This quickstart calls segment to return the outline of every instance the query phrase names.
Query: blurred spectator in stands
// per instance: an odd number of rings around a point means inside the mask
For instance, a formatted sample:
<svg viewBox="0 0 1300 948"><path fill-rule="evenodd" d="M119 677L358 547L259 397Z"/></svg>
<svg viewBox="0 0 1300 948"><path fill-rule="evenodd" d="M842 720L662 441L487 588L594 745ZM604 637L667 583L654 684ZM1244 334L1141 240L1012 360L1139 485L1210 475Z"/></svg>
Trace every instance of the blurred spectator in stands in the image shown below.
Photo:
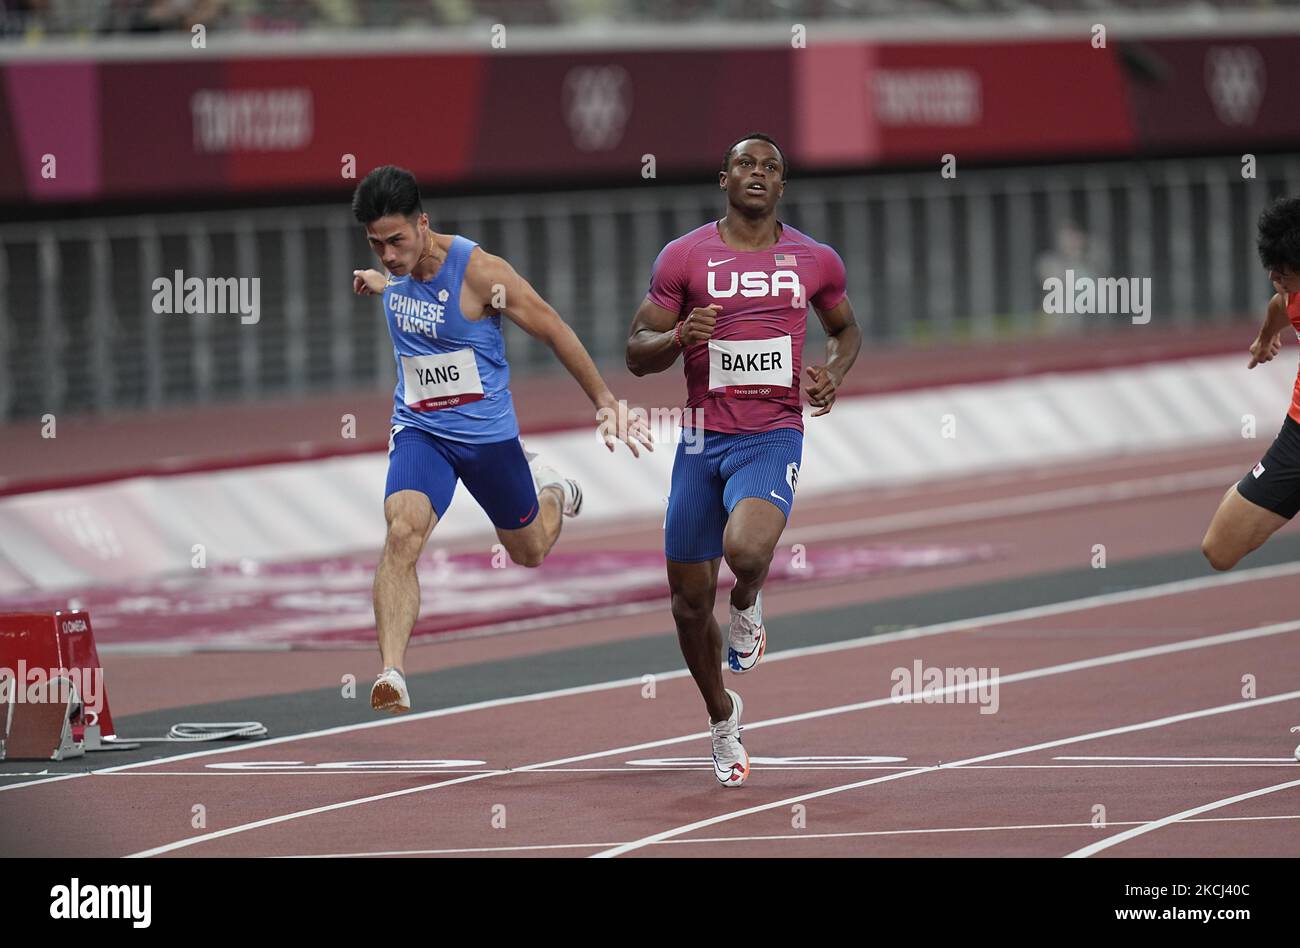
<svg viewBox="0 0 1300 948"><path fill-rule="evenodd" d="M432 10L435 23L442 25L458 26L468 24L476 20L476 13L475 4L469 0L431 0L429 6Z"/></svg>
<svg viewBox="0 0 1300 948"><path fill-rule="evenodd" d="M559 13L562 20L582 23L599 24L612 22L620 11L621 4L616 0L556 0L552 5Z"/></svg>
<svg viewBox="0 0 1300 948"><path fill-rule="evenodd" d="M143 4L140 0L0 0L0 38L20 38L27 42L36 42L46 38L89 38L98 33L120 31L126 28L130 19Z"/></svg>
<svg viewBox="0 0 1300 948"><path fill-rule="evenodd" d="M1094 279L1103 275L1108 262L1102 250L1094 245L1084 230L1073 220L1065 220L1057 228L1055 247L1040 254L1037 259L1038 291L1042 296L1044 282L1054 277L1063 281L1066 293L1073 294L1072 281L1080 279ZM1052 334L1084 331L1088 318L1074 315L1053 315L1046 323L1045 330Z"/></svg>
<svg viewBox="0 0 1300 948"><path fill-rule="evenodd" d="M46 37L111 32L152 33L187 29L197 23L226 30L265 31L310 29L429 28L500 23L523 25L557 24L728 22L738 17L756 21L823 20L931 16L956 20L970 16L1017 17L1036 24L1055 16L1086 12L1155 10L1212 17L1219 11L1271 11L1300 8L1300 0L0 0L0 38L22 38L30 42Z"/></svg>
<svg viewBox="0 0 1300 948"><path fill-rule="evenodd" d="M291 32L323 26L346 28L360 26L360 21L353 0L341 0L337 3L327 3L320 0L238 0L227 0L228 17L223 26L230 30L279 33ZM327 14L339 18L328 23L322 22Z"/></svg>
<svg viewBox="0 0 1300 948"><path fill-rule="evenodd" d="M0 35L23 38L26 42L37 42L47 34L77 29L77 13L86 11L73 8L74 4L66 0L9 0L0 3L4 24L0 31Z"/></svg>
<svg viewBox="0 0 1300 948"><path fill-rule="evenodd" d="M3 35L7 37L22 37L29 41L39 40L44 32L50 28L49 19L49 0L6 0L0 7L3 11Z"/></svg>
<svg viewBox="0 0 1300 948"><path fill-rule="evenodd" d="M329 29L350 29L359 26L361 22L356 3L352 0L315 0L314 6L317 14L317 25Z"/></svg>
<svg viewBox="0 0 1300 948"><path fill-rule="evenodd" d="M132 32L158 32L182 30L189 31L196 23L213 28L224 12L227 0L148 0L148 2L128 4L133 10L126 28Z"/></svg>

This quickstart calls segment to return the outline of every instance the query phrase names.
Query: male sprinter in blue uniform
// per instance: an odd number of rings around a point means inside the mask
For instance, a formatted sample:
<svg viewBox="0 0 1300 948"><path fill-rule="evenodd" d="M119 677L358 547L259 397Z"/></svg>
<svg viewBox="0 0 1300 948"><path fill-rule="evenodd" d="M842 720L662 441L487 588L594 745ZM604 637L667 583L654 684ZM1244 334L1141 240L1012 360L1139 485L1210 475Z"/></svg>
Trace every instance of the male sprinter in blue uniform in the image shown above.
<svg viewBox="0 0 1300 948"><path fill-rule="evenodd" d="M583 501L579 484L526 456L519 440L501 329L502 312L532 336L545 341L597 408L601 437L611 452L618 437L639 457L638 443L653 450L648 429L638 417L616 429L618 404L574 332L510 265L463 237L434 233L422 208L416 179L405 169L385 165L372 171L356 188L351 208L390 277L373 270L354 271L354 292L365 295L381 293L398 369L385 499L387 538L374 581L373 600L383 669L371 690L372 708L397 713L411 710L402 666L405 650L421 604L415 565L426 541L451 502L457 479L462 480L496 527L498 538L515 563L538 567L559 537L562 516L577 516Z"/></svg>
<svg viewBox="0 0 1300 948"><path fill-rule="evenodd" d="M762 658L766 642L760 593L793 502L802 452L801 376L806 374L808 401L820 416L830 411L839 385L857 357L862 338L845 291L845 268L835 251L776 219L776 208L788 177L785 155L772 138L757 132L738 140L726 153L718 181L728 200L726 215L666 244L655 263L649 292L635 315L626 349L627 365L636 376L666 370L681 356L687 384L687 409L703 422L703 451L693 454L682 438L674 462L664 533L672 611L682 652L709 711L716 778L726 787L740 787L749 773L749 760L739 736L742 705L739 694L722 686L722 636L713 614L720 561L724 556L737 581L732 590L727 659L731 672L746 673ZM826 363L800 368L810 304L828 335Z"/></svg>

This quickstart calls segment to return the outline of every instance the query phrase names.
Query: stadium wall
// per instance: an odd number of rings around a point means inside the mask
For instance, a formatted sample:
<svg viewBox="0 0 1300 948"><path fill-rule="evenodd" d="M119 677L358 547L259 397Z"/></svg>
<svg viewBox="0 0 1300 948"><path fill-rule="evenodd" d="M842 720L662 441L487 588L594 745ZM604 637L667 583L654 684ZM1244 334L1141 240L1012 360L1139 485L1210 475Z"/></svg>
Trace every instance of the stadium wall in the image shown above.
<svg viewBox="0 0 1300 948"><path fill-rule="evenodd" d="M1060 464L1239 440L1248 415L1255 419L1258 451L1243 450L1243 462L1262 453L1289 397L1291 375L1281 363L1247 373L1238 354L912 391L840 400L832 414L807 421L807 439L799 484L800 502L839 491L947 479L1035 465ZM268 562L310 559L379 548L383 539L381 497L386 458L378 453L194 474L132 478L99 485L0 497L0 593L64 589L185 573L192 569L201 537L205 563ZM657 515L663 508L673 454L671 419L659 418L659 450L637 461L621 449L611 457L588 428L526 438L529 449L540 452L557 468L582 477L586 520L611 522ZM479 537L492 544L490 523L460 487L437 533L440 541Z"/></svg>
<svg viewBox="0 0 1300 948"><path fill-rule="evenodd" d="M486 34L477 45L350 49L285 40L282 50L237 51L222 37L200 51L176 40L158 56L96 56L91 48L59 58L0 49L0 205L147 199L186 199L345 191L357 174L383 162L409 166L430 188L573 184L613 186L702 173L717 167L722 147L737 133L761 127L785 142L794 165L803 170L859 170L884 166L937 166L945 153L967 162L1006 162L1282 149L1300 144L1300 112L1291 107L1288 92L1300 82L1300 21L1293 16L1269 36L1225 26L1213 36L1125 30L1114 24L1100 49L1084 23L1067 34L1006 30L1001 37L883 39L814 23L805 47L794 45L788 31L774 31L766 42L685 46L674 43L539 48L524 41L493 50ZM365 93L394 75L437 75L437 103L378 108ZM762 94L737 94L752 76L763 76Z"/></svg>

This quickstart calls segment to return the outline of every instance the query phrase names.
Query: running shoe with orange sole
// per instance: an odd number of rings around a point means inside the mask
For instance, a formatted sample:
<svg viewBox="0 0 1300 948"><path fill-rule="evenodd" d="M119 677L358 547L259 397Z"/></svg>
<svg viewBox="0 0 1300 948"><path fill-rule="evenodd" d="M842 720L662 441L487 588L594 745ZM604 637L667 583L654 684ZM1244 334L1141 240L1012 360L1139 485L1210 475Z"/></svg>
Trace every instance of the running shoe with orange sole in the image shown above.
<svg viewBox="0 0 1300 948"><path fill-rule="evenodd" d="M741 786L747 778L750 770L750 761L740 737L741 726L740 721L743 705L740 696L728 688L726 693L732 698L732 712L728 718L719 722L710 722L715 777L725 788L735 788Z"/></svg>
<svg viewBox="0 0 1300 948"><path fill-rule="evenodd" d="M372 688L371 697L372 709L376 711L387 711L395 714L410 712L410 701L408 689L402 673L395 668L385 668L378 676Z"/></svg>

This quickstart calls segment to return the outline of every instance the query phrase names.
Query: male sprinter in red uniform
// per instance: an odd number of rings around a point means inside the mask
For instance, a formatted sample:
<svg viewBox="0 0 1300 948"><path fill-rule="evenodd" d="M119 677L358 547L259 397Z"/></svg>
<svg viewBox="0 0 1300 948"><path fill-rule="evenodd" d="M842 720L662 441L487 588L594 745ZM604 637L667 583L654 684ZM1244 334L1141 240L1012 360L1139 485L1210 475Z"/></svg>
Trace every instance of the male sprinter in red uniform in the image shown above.
<svg viewBox="0 0 1300 948"><path fill-rule="evenodd" d="M1229 570L1300 512L1300 379L1298 375L1289 410L1280 431L1262 460L1224 495L1202 542L1202 551L1215 570ZM1277 292L1270 300L1264 324L1250 347L1249 368L1270 361L1280 353L1282 333L1289 323L1300 338L1300 198L1283 198L1262 212L1258 226L1258 254Z"/></svg>
<svg viewBox="0 0 1300 948"><path fill-rule="evenodd" d="M656 259L648 295L635 315L627 347L627 366L638 376L666 370L682 355L688 391L687 408L703 430L692 452L683 438L675 456L665 528L665 542L672 611L682 652L709 711L716 778L727 788L744 784L750 762L739 736L742 701L722 684L722 635L713 614L721 556L734 574L727 656L730 669L739 674L752 669L764 653L766 634L762 621L761 590L794 498L802 452L801 361L810 302L829 337L826 363L806 368L808 399L820 415L830 412L838 387L858 354L862 338L845 291L845 269L836 252L779 221L774 214L789 170L782 150L769 136L756 132L737 141L725 155L718 186L727 193L727 214L667 244Z"/></svg>
<svg viewBox="0 0 1300 948"><path fill-rule="evenodd" d="M397 374L384 506L388 534L374 581L373 600L383 668L371 690L372 708L398 713L411 710L402 662L421 601L415 563L435 526L448 507L460 479L496 527L500 541L515 563L538 567L559 537L562 516L577 516L583 500L580 485L523 453L512 399L501 327L501 314L547 344L597 408L601 436L611 452L617 435L638 455L638 442L652 450L648 429L639 418L615 432L618 405L579 339L545 300L507 263L464 237L434 233L422 208L416 179L407 170L386 165L371 172L356 188L352 208L389 277L374 270L354 271L354 290L362 295L381 294L394 351Z"/></svg>

